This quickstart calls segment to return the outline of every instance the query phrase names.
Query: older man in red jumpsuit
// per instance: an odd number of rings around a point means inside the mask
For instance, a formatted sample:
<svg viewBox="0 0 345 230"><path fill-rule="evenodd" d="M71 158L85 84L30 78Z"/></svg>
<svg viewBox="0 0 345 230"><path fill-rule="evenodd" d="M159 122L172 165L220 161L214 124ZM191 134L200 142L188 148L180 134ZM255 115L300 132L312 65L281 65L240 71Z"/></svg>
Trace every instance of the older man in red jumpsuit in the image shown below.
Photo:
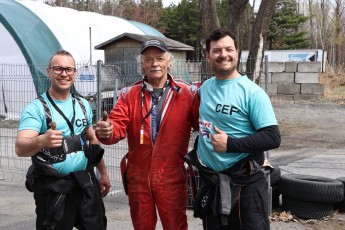
<svg viewBox="0 0 345 230"><path fill-rule="evenodd" d="M190 113L191 104L195 89L184 83L176 82L169 73L172 58L165 43L159 40L153 39L143 43L140 59L141 69L145 75L143 80L123 89L117 102L110 113L109 118L99 121L96 126L96 133L99 140L105 144L113 144L127 137L129 150L127 156L128 160L127 169L127 180L129 204L133 226L136 230L143 229L148 230L155 229L157 221L157 210L164 230L178 230L187 229L186 203L187 197L187 174L184 164L183 157L187 154L191 128Z"/></svg>

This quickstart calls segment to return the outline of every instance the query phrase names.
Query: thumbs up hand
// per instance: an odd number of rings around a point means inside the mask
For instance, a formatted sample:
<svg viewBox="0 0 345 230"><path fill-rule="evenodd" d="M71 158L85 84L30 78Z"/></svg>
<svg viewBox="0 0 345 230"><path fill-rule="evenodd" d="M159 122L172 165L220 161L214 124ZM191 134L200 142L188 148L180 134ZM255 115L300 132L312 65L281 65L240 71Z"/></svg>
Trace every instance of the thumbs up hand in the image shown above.
<svg viewBox="0 0 345 230"><path fill-rule="evenodd" d="M56 122L53 121L51 124L51 130L56 130Z"/></svg>
<svg viewBox="0 0 345 230"><path fill-rule="evenodd" d="M227 148L227 143L228 135L223 131L218 128L219 127L214 126L214 128L215 134L211 134L211 139L213 147L214 150L218 152L226 152Z"/></svg>
<svg viewBox="0 0 345 230"><path fill-rule="evenodd" d="M108 119L108 113L105 111L103 111L102 116L102 121L107 121Z"/></svg>
<svg viewBox="0 0 345 230"><path fill-rule="evenodd" d="M108 113L105 111L103 111L102 116L102 118L97 122L96 127L96 132L99 138L100 137L102 139L109 139L113 131L113 126L111 122L109 121L108 117Z"/></svg>
<svg viewBox="0 0 345 230"><path fill-rule="evenodd" d="M43 139L42 140L46 148L53 148L60 147L62 144L62 138L63 140L62 131L60 130L56 130L56 122L52 121L51 126L51 128L47 130L47 132L43 135Z"/></svg>

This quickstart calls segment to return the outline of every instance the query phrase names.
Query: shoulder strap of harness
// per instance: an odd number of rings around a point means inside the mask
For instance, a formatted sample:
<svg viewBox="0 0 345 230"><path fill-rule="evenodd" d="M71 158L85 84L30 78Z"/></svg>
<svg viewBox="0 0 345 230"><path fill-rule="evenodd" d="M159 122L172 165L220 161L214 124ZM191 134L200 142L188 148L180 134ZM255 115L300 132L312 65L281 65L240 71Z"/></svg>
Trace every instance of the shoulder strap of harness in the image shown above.
<svg viewBox="0 0 345 230"><path fill-rule="evenodd" d="M44 98L41 95L37 98L40 100L43 105L45 112L46 122L47 126L47 130L51 128L52 119L51 112L49 108L47 103Z"/></svg>
<svg viewBox="0 0 345 230"><path fill-rule="evenodd" d="M81 135L72 136L68 137L64 137L64 145L61 146L56 148L48 149L41 149L38 154L37 154L32 158L37 158L37 160L43 160L44 162L55 163L61 162L65 160L66 158L66 154L79 150L83 149L84 138L83 137L86 131L86 129L84 129ZM45 113L47 130L51 128L52 124L52 118L51 111L45 99L40 95L38 98L41 102L43 105ZM83 102L80 98L75 96L72 94L73 99L76 99L80 105L86 119L87 120L88 119L85 106ZM71 144L73 143L78 143L76 144Z"/></svg>
<svg viewBox="0 0 345 230"><path fill-rule="evenodd" d="M38 98L41 102L43 105L45 111L45 115L46 119L47 129L50 129L51 127L52 119L51 112L46 101L45 100L42 96L41 94ZM84 104L80 97L73 94L72 93L72 97L73 97L77 100L80 105L85 117L85 118L87 122L88 118L85 105Z"/></svg>
<svg viewBox="0 0 345 230"><path fill-rule="evenodd" d="M88 120L87 111L86 113L86 108L83 102L79 96L72 94L73 97L76 98L76 99L80 105L85 117L86 121Z"/></svg>

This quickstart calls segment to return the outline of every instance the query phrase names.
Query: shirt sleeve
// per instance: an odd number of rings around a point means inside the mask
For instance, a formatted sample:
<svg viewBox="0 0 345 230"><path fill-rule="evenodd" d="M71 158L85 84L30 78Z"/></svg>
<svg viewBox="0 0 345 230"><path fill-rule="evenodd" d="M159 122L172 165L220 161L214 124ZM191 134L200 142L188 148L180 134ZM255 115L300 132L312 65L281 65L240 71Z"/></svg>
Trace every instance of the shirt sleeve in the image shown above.
<svg viewBox="0 0 345 230"><path fill-rule="evenodd" d="M40 133L45 132L43 131L47 129L45 119L45 115L41 112L44 111L43 106L38 100L35 100L35 101L27 105L22 112L19 124L18 131L25 130L32 130L36 131Z"/></svg>
<svg viewBox="0 0 345 230"><path fill-rule="evenodd" d="M248 104L249 118L255 129L256 130L258 130L264 127L270 126L273 125L278 125L272 105L270 100L267 94L261 89L259 90L258 90L253 94L251 96Z"/></svg>
<svg viewBox="0 0 345 230"><path fill-rule="evenodd" d="M227 143L227 153L236 152L256 153L278 148L281 142L281 137L278 125L271 125L273 126L268 126L260 129L255 133L251 135L245 137L239 138L232 138L228 136Z"/></svg>

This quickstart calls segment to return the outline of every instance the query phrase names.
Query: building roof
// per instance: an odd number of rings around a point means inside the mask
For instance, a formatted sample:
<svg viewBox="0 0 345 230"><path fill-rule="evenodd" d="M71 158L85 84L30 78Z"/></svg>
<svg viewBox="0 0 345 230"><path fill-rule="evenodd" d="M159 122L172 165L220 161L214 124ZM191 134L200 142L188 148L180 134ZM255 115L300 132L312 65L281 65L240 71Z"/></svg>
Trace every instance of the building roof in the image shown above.
<svg viewBox="0 0 345 230"><path fill-rule="evenodd" d="M126 38L130 38L142 43L147 40L155 38L156 39L158 39L162 41L167 45L169 50L173 50L178 51L176 50L185 51L190 51L194 50L194 48L190 46L166 37L162 37L150 35L146 35L129 33L126 32L102 43L96 46L95 45L95 49L102 50L104 50L108 45L116 42L122 39Z"/></svg>

